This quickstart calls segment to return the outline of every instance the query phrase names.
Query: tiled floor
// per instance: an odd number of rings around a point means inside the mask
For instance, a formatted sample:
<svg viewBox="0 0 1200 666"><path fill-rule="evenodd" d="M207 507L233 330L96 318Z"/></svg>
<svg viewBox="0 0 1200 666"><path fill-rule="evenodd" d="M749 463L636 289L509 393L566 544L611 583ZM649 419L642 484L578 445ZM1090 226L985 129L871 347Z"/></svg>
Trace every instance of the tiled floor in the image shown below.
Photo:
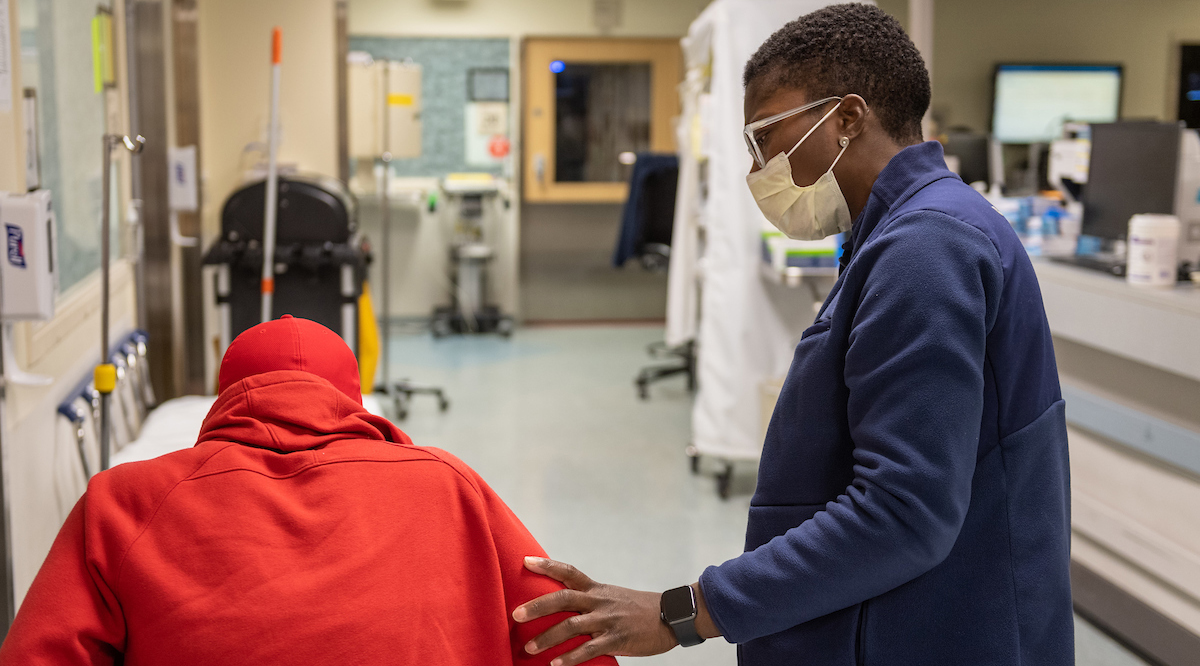
<svg viewBox="0 0 1200 666"><path fill-rule="evenodd" d="M704 568L739 554L755 475L753 468L740 469L730 501L718 499L711 474L691 475L684 452L690 430L690 397L679 378L655 386L650 401L638 401L632 380L640 367L649 362L644 346L661 338L661 329L650 327L579 327L519 330L511 340L489 337L432 339L426 335L395 336L392 342L393 376L445 387L452 402L450 411L441 415L432 400L417 398L403 427L418 444L436 446L454 453L476 469L508 503L553 557L572 563L597 580L640 589L659 590L693 582ZM1077 617L1077 663L1083 666L1143 666L1142 662ZM708 666L735 664L735 648L721 640L643 660L624 659L625 664Z"/></svg>

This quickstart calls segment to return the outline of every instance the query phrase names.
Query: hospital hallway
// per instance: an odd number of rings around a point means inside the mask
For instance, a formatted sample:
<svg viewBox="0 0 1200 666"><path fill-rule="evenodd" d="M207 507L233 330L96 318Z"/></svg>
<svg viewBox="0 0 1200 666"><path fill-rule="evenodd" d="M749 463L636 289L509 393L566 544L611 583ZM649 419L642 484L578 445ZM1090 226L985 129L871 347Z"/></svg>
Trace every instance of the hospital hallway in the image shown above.
<svg viewBox="0 0 1200 666"><path fill-rule="evenodd" d="M716 467L706 463L698 476L691 474L684 451L690 431L691 398L681 377L653 385L649 401L639 401L633 380L640 368L655 362L644 352L647 345L662 339L662 327L643 325L519 328L510 340L485 335L434 339L426 333L392 335L392 376L444 388L452 404L447 414L439 413L434 399L416 396L408 419L398 424L417 444L442 448L465 460L496 490L553 558L573 564L596 581L645 590L663 590L695 581L705 567L740 554L755 477L752 465L737 468L729 501L718 498L713 477ZM1144 666L1144 662L1078 616L1076 620L1076 663L1080 666ZM623 664L712 666L736 664L735 646L719 640L645 659L621 658Z"/></svg>

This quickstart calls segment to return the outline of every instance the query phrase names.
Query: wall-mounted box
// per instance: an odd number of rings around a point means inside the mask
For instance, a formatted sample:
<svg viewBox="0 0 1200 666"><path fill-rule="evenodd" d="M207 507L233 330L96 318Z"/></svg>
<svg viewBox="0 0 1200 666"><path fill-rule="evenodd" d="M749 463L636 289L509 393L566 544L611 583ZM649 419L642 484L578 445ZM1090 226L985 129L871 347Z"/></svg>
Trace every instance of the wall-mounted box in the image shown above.
<svg viewBox="0 0 1200 666"><path fill-rule="evenodd" d="M0 227L5 239L5 253L0 268L0 281L3 299L0 305L0 317L5 321L32 320L48 320L54 317L54 301L57 290L56 233L50 191L38 190L25 194L0 193Z"/></svg>
<svg viewBox="0 0 1200 666"><path fill-rule="evenodd" d="M422 97L422 71L420 66L410 63L387 61L374 61L354 56L347 65L348 69L350 156L356 158L379 157L385 150L391 153L393 159L408 159L420 157L422 145L422 124L421 119Z"/></svg>

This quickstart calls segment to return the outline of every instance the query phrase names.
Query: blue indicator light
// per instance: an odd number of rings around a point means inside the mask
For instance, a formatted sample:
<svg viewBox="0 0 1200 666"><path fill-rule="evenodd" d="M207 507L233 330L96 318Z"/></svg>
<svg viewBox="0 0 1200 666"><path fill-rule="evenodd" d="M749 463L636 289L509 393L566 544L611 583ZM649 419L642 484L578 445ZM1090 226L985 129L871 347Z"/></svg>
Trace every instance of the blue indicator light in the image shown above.
<svg viewBox="0 0 1200 666"><path fill-rule="evenodd" d="M550 63L549 68L551 72L556 74L560 73L564 71L566 66L564 62L560 60L555 60Z"/></svg>
<svg viewBox="0 0 1200 666"><path fill-rule="evenodd" d="M1186 93L1186 99L1189 101L1200 101L1200 90L1191 90Z"/></svg>

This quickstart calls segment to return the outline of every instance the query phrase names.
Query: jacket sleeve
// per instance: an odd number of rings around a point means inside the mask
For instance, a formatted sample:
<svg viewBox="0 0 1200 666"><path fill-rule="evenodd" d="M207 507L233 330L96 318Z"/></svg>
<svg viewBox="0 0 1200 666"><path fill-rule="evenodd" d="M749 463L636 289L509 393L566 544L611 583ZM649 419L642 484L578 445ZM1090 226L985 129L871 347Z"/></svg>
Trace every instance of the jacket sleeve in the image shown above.
<svg viewBox="0 0 1200 666"><path fill-rule="evenodd" d="M117 661L124 646L126 630L119 602L100 570L102 558L93 557L88 551L86 535L87 499L86 493L76 504L61 529L46 559L34 580L0 649L0 665L111 665Z"/></svg>
<svg viewBox="0 0 1200 666"><path fill-rule="evenodd" d="M743 642L778 632L885 593L929 571L947 557L957 539L969 506L983 411L985 340L995 320L1004 277L1000 257L992 241L979 229L941 213L919 211L896 219L855 258L870 263L849 333L844 374L848 395L846 414L853 443L854 479L843 493L808 520L753 551L704 572L700 582L714 619L728 641Z"/></svg>
<svg viewBox="0 0 1200 666"><path fill-rule="evenodd" d="M512 613L518 606L541 596L564 588L565 586L550 578L531 572L524 567L524 557L529 556L547 557L546 553L517 517L490 487L475 474L475 479L483 497L499 561L504 588L506 610L512 650L512 663L516 666L545 666L555 657L565 653L585 643L588 637L580 637L537 655L529 655L524 648L527 643L551 627L568 618L571 614L561 613L523 624L512 619ZM599 657L584 663L595 666L617 666L613 657Z"/></svg>

